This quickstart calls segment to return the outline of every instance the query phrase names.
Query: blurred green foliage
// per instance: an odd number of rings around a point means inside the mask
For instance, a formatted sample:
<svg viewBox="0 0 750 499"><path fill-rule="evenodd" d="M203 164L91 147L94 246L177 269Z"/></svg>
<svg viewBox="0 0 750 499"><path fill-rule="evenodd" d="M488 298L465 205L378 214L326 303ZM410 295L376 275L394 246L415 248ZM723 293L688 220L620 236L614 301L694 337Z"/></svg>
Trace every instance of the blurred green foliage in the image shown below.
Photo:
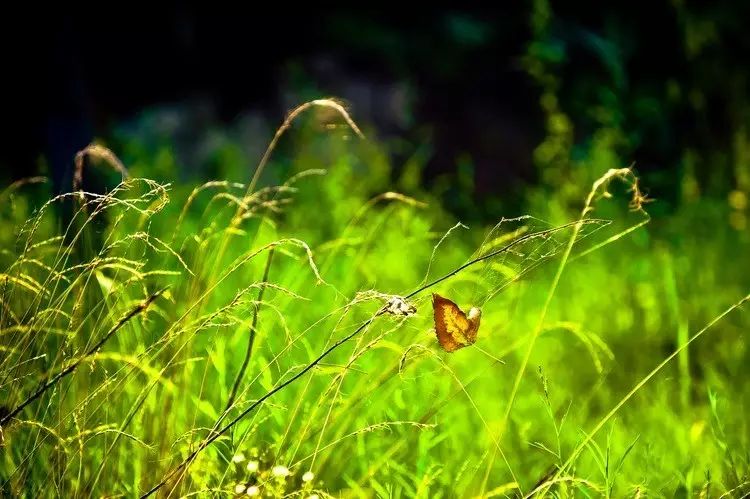
<svg viewBox="0 0 750 499"><path fill-rule="evenodd" d="M709 113L704 97L719 86L695 90L690 82L665 80L662 87L640 86L614 40L629 40L633 34L580 34L579 41L602 61L608 84L586 74L567 75L569 32L561 31L549 2L538 0L530 20L533 37L522 64L538 84L547 133L533 154L540 181L524 188L521 205L481 224L470 155L457 160L456 170L427 182L423 175L428 153L415 153L402 165L391 164L395 143L359 139L323 108L302 116L280 140L255 192L245 192L259 155L229 130L213 130L203 158L221 184L201 186L185 170L172 136L122 130L116 147L134 179L116 190L103 205L91 197L85 211L72 196L41 207L45 184L14 185L0 193L2 290L0 390L7 411L24 401L39 385L80 357L140 300L169 283L169 291L55 387L1 429L0 491L11 496L138 494L164 479L217 425L245 356L253 317L258 313L257 340L238 397L225 422L315 359L325 348L366 322L391 295L404 295L465 263L498 238L508 240L577 220L595 181L612 168L628 166L640 146L671 137L661 117L685 105ZM557 284L555 278L572 230L561 230L452 277L413 299L418 314L405 318L383 316L309 373L274 396L198 455L175 493L226 496L255 486L268 495L396 497L518 496L557 476L549 491L559 497L713 497L747 494L750 469L748 307L734 309L686 349L689 339L750 291L746 106L740 95L735 110L744 117L728 125L729 149L683 146L679 167L647 170L640 184L648 191L651 182L667 195L644 205L652 220L628 206L632 185L613 182L585 215L612 221L577 242ZM478 343L450 355L438 350L431 330L430 290L452 297L464 310L475 303L484 309ZM710 14L697 19L677 2L688 58L711 58L711 47L723 38ZM482 24L456 17L448 27L465 44L480 44L489 36ZM656 366L679 348L679 354L633 395L611 419L603 419ZM466 229L446 205L476 215ZM68 227L55 209L71 202L74 215ZM533 217L492 227L497 221L526 214ZM730 77L741 81L745 67ZM601 432L586 438L604 420ZM508 209L501 200L487 205Z"/></svg>

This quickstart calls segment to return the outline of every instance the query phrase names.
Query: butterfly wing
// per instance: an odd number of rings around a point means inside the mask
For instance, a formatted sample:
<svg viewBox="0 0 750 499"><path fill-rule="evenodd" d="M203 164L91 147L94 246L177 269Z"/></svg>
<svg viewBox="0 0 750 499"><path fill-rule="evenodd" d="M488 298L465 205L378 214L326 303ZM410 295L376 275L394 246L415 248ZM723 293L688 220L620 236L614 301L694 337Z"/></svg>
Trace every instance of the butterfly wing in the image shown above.
<svg viewBox="0 0 750 499"><path fill-rule="evenodd" d="M448 352L452 352L473 343L476 337L478 326L478 321L470 321L464 313L455 303L437 294L433 294L433 307L436 333L438 341L444 350Z"/></svg>

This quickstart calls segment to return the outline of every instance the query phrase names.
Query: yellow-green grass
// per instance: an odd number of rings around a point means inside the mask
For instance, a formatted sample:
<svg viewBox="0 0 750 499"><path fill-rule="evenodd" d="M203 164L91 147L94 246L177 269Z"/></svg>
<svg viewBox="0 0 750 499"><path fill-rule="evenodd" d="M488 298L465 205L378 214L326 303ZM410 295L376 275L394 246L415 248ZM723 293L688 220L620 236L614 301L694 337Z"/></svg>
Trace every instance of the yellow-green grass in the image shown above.
<svg viewBox="0 0 750 499"><path fill-rule="evenodd" d="M116 188L104 194L73 192L33 208L37 181L12 185L2 195L2 310L0 310L1 492L10 496L235 496L255 492L274 497L736 497L748 492L748 312L740 305L750 291L747 235L726 223L726 209L708 202L653 221L632 170L603 168L578 190L591 193L573 207L555 198L555 185L528 193L527 215L497 213L497 224L486 227L464 225L440 206L440 197L421 188L412 170L393 181L386 155L376 140L365 139L336 101L314 101L291 113L247 183L223 179L197 186L142 179L150 171L144 158ZM441 351L433 334L430 292L439 292L466 308L483 308L477 343L451 354ZM310 132L289 129L308 108L326 108L351 127L309 140ZM119 174L127 175L116 157L102 145L87 149L76 160L84 177L85 168L115 164ZM273 151L285 133L309 133L289 164L272 163ZM394 295L416 307L416 315L400 316L383 311ZM68 205L75 215L63 225L59 209Z"/></svg>

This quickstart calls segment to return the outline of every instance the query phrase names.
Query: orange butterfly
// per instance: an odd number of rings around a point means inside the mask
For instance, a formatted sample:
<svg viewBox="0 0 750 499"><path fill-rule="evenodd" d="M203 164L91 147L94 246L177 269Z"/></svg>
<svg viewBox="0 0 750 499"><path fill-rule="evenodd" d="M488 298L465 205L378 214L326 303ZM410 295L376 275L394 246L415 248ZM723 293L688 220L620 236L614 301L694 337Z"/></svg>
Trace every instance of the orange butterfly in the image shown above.
<svg viewBox="0 0 750 499"><path fill-rule="evenodd" d="M467 315L452 301L437 294L433 293L433 307L436 333L439 343L446 352L452 352L469 345L475 343L481 317L481 310L476 307L472 307Z"/></svg>

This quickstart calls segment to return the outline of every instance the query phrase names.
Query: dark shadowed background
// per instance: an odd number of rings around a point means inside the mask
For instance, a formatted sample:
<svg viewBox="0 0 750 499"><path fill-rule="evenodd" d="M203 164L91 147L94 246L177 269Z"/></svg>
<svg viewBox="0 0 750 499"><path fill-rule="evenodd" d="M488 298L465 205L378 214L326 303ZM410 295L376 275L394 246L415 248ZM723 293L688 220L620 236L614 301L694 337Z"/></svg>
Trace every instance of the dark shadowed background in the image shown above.
<svg viewBox="0 0 750 499"><path fill-rule="evenodd" d="M663 1L637 7L631 2L596 4L573 2L551 6L544 2L515 3L496 9L376 9L288 7L252 13L221 8L157 7L112 10L80 9L5 17L2 43L5 61L3 103L8 143L0 149L0 166L5 181L48 171L58 192L68 190L74 153L97 138L119 152L113 130L125 123L136 123L148 110L159 109L163 119L180 122L169 130L175 143L193 144L210 129L248 121L265 123L254 137L263 144L287 111L307 99L330 95L344 99L356 121L368 125L378 138L400 141L392 151L395 168L418 150L424 150L426 179L469 165L478 200L492 195L515 199L523 187L544 177L547 166L560 160L537 149L556 134L563 134L568 157L586 157L601 130L616 130L616 138L608 143L626 166L633 163L655 197L676 202L683 196L685 169L710 195L723 196L732 189L748 189L750 106L748 100L750 37L744 23L750 12L746 2L714 2L702 5ZM198 180L212 176L196 159L187 171Z"/></svg>

